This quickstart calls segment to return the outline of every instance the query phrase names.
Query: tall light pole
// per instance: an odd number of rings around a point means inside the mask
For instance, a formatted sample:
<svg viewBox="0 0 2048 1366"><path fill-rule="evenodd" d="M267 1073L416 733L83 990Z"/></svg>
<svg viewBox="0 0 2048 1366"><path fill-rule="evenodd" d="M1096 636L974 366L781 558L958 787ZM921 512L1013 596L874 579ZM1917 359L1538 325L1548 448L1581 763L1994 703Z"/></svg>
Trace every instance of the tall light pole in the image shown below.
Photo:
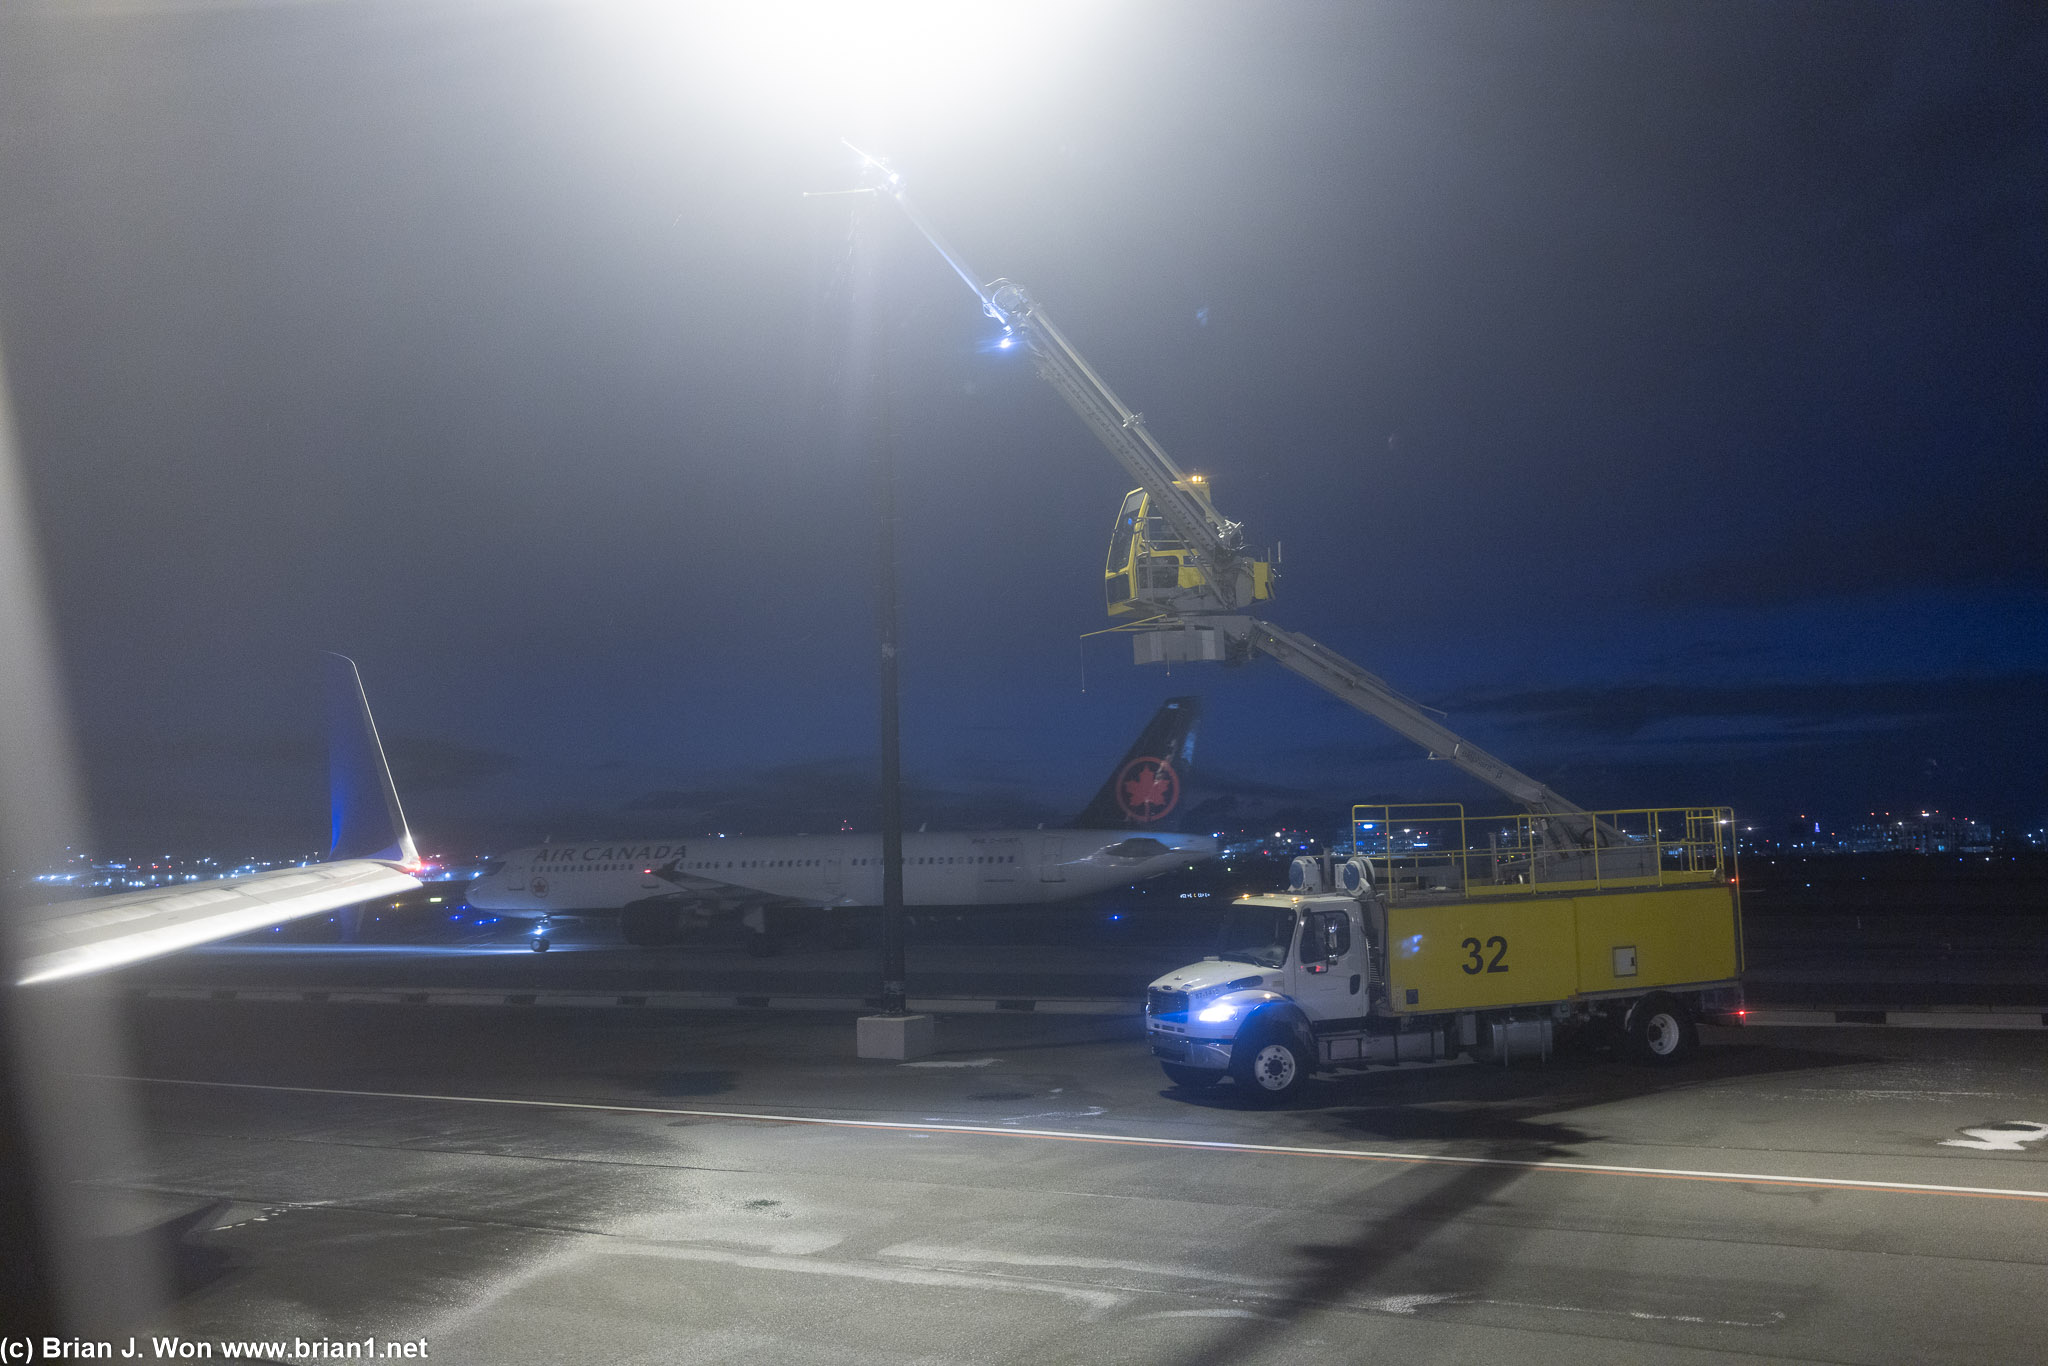
<svg viewBox="0 0 2048 1366"><path fill-rule="evenodd" d="M900 756L899 623L896 556L895 435L891 416L888 358L889 341L883 319L881 282L883 249L879 196L869 193L857 207L856 252L862 259L871 352L868 370L871 460L875 472L878 528L877 632L879 652L880 810L883 868L880 1012L885 1017L908 1017L904 940L903 851ZM864 252L858 238L866 236Z"/></svg>
<svg viewBox="0 0 2048 1366"><path fill-rule="evenodd" d="M861 1057L903 1060L932 1050L932 1020L909 1013L906 988L903 843L900 762L899 619L896 558L895 435L890 407L889 340L884 319L882 281L887 227L878 211L880 198L871 190L844 192L857 196L852 232L853 336L868 351L858 398L866 412L865 436L874 477L877 518L877 617L882 875L882 929L879 1012L857 1022L857 1047Z"/></svg>

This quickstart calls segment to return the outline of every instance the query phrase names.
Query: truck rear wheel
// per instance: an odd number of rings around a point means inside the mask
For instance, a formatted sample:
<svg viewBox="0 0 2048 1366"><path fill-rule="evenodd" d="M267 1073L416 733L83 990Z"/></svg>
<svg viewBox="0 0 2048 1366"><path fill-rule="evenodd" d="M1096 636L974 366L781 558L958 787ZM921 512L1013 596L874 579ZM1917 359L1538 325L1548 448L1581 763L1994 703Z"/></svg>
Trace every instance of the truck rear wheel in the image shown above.
<svg viewBox="0 0 2048 1366"><path fill-rule="evenodd" d="M1161 1062L1162 1070L1172 1084L1183 1089L1203 1089L1214 1085L1222 1080L1225 1074L1221 1071L1178 1064Z"/></svg>
<svg viewBox="0 0 2048 1366"><path fill-rule="evenodd" d="M1277 1105L1299 1094L1308 1077L1307 1059L1291 1032L1269 1032L1256 1035L1233 1048L1233 1075L1252 1103L1262 1105Z"/></svg>
<svg viewBox="0 0 2048 1366"><path fill-rule="evenodd" d="M1657 994L1643 998L1630 1015L1627 1032L1631 1050L1638 1060L1654 1065L1669 1065L1689 1059L1698 1047L1698 1036L1691 1014L1679 1000L1667 994Z"/></svg>

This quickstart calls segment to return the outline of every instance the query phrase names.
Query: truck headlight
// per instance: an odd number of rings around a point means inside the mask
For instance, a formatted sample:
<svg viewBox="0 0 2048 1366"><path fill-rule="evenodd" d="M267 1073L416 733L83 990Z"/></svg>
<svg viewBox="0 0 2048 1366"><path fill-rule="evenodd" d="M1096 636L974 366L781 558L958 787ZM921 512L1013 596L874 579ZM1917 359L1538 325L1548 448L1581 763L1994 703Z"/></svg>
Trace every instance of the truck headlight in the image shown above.
<svg viewBox="0 0 2048 1366"><path fill-rule="evenodd" d="M1242 1006L1231 1003L1219 1003L1203 1009L1196 1016L1197 1020L1204 1023L1217 1024L1229 1022L1241 1012Z"/></svg>

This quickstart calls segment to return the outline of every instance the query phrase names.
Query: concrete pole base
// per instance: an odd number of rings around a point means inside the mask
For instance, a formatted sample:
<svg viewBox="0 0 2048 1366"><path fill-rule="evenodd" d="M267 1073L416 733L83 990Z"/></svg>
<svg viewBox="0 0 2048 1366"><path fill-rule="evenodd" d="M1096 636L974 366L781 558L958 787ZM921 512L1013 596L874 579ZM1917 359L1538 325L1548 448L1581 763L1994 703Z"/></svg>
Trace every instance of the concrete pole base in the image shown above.
<svg viewBox="0 0 2048 1366"><path fill-rule="evenodd" d="M857 1021L857 1053L860 1058L903 1061L924 1057L933 1052L933 1017L928 1015L878 1016L860 1017Z"/></svg>

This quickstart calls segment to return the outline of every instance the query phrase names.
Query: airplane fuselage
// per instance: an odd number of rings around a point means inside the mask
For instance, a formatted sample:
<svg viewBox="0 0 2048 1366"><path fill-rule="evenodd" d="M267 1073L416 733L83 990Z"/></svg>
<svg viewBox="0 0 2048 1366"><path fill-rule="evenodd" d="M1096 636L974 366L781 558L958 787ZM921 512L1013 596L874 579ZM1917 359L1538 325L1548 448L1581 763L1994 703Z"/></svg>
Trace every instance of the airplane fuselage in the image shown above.
<svg viewBox="0 0 2048 1366"><path fill-rule="evenodd" d="M654 899L701 904L707 910L746 901L829 907L878 907L882 900L881 836L877 833L583 842L517 849L469 888L470 906L518 918L612 910ZM905 834L904 838L904 904L953 907L1054 902L1124 885L1217 856L1217 842L1208 836L1116 830L1030 830Z"/></svg>

